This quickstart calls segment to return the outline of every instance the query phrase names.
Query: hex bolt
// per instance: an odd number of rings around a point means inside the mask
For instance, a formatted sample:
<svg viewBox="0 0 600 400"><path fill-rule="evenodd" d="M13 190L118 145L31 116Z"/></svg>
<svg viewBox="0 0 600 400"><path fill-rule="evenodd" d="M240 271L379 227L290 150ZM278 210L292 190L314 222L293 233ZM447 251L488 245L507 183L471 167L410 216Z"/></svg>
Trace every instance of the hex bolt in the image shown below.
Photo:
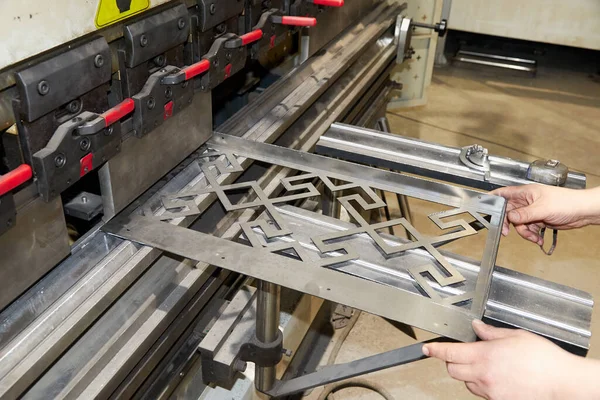
<svg viewBox="0 0 600 400"><path fill-rule="evenodd" d="M57 168L62 168L66 163L66 157L62 154L57 154L54 159L54 163Z"/></svg>
<svg viewBox="0 0 600 400"><path fill-rule="evenodd" d="M144 34L143 33L140 37L140 45L141 47L145 47L148 43L148 39L146 35Z"/></svg>
<svg viewBox="0 0 600 400"><path fill-rule="evenodd" d="M155 106L156 105L155 101L153 97L149 97L146 103L148 109L152 110Z"/></svg>
<svg viewBox="0 0 600 400"><path fill-rule="evenodd" d="M69 103L68 104L66 108L69 113L77 113L80 109L81 103L80 101L76 99L77 100L73 100Z"/></svg>
<svg viewBox="0 0 600 400"><path fill-rule="evenodd" d="M47 81L43 80L39 82L37 86L38 93L43 96L48 94L50 90L50 87Z"/></svg>
<svg viewBox="0 0 600 400"><path fill-rule="evenodd" d="M80 149L85 152L89 150L91 143L89 139L87 138L83 138L80 142Z"/></svg>
<svg viewBox="0 0 600 400"><path fill-rule="evenodd" d="M104 57L100 54L99 54L95 56L94 61L94 65L98 68L102 67L104 64Z"/></svg>
<svg viewBox="0 0 600 400"><path fill-rule="evenodd" d="M186 20L185 22L184 18L180 18L178 21L178 27L180 30L184 29L186 25Z"/></svg>
<svg viewBox="0 0 600 400"><path fill-rule="evenodd" d="M167 87L165 90L165 96L167 99L171 99L173 94L172 91L171 87Z"/></svg>
<svg viewBox="0 0 600 400"><path fill-rule="evenodd" d="M213 3L209 6L209 10L210 14L215 14L216 10L216 7L214 3Z"/></svg>
<svg viewBox="0 0 600 400"><path fill-rule="evenodd" d="M166 59L164 55L158 55L160 56L156 56L153 60L156 65L160 67L163 67L166 63Z"/></svg>

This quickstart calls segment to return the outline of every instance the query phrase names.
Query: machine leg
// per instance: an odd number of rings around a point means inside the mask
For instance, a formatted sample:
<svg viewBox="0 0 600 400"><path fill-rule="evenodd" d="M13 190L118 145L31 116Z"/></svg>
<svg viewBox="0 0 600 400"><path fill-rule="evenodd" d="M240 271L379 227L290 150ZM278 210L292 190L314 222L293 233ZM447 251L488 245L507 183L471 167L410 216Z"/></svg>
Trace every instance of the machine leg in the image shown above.
<svg viewBox="0 0 600 400"><path fill-rule="evenodd" d="M280 286L264 281L258 281L257 305L256 322L256 338L263 343L270 343L278 340L279 328L280 302ZM255 374L255 385L258 391L265 392L271 390L275 384L276 378L276 366L262 367L257 366Z"/></svg>

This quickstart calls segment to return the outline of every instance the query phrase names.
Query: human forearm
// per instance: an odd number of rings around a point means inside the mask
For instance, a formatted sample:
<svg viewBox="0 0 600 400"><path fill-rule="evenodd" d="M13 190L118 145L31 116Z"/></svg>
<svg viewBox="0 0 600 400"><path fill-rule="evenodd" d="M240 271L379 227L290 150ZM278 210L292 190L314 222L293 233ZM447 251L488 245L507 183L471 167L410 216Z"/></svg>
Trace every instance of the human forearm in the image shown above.
<svg viewBox="0 0 600 400"><path fill-rule="evenodd" d="M600 187L595 187L595 188L577 191L573 199L574 203L569 204L576 209L581 218L585 220L587 224L600 225Z"/></svg>
<svg viewBox="0 0 600 400"><path fill-rule="evenodd" d="M561 369L564 373L557 385L555 399L583 400L600 399L600 385L598 382L600 375L600 360L581 358L583 357L572 356L572 364Z"/></svg>

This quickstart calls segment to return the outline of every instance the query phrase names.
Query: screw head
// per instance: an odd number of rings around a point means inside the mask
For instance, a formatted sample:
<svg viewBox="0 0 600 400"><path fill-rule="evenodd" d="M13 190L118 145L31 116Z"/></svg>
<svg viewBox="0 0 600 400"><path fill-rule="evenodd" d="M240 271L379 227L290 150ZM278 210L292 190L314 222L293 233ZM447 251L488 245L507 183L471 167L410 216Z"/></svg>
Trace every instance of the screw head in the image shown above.
<svg viewBox="0 0 600 400"><path fill-rule="evenodd" d="M105 136L109 136L113 133L113 129L114 130L112 125L111 125L107 127L104 132Z"/></svg>
<svg viewBox="0 0 600 400"><path fill-rule="evenodd" d="M186 24L186 22L184 18L180 18L178 21L178 28L181 30L185 28Z"/></svg>
<svg viewBox="0 0 600 400"><path fill-rule="evenodd" d="M38 93L43 96L48 94L50 90L50 87L47 81L43 80L39 82L37 86Z"/></svg>
<svg viewBox="0 0 600 400"><path fill-rule="evenodd" d="M215 14L216 10L216 7L214 3L213 3L209 6L209 10L210 14Z"/></svg>
<svg viewBox="0 0 600 400"><path fill-rule="evenodd" d="M231 53L229 52L228 51L225 55L227 61L230 61L232 57Z"/></svg>
<svg viewBox="0 0 600 400"><path fill-rule="evenodd" d="M105 61L103 56L100 54L99 54L95 56L94 61L94 65L98 68L99 68L103 66Z"/></svg>
<svg viewBox="0 0 600 400"><path fill-rule="evenodd" d="M68 104L66 108L69 113L78 113L76 112L80 111L81 103L78 99L74 100L69 103Z"/></svg>
<svg viewBox="0 0 600 400"><path fill-rule="evenodd" d="M146 103L148 109L152 110L155 106L156 105L155 101L153 97L149 97Z"/></svg>
<svg viewBox="0 0 600 400"><path fill-rule="evenodd" d="M140 45L141 47L145 47L148 43L148 39L146 35L144 34L143 33L140 37Z"/></svg>
<svg viewBox="0 0 600 400"><path fill-rule="evenodd" d="M167 99L171 99L173 94L172 91L171 87L166 87L165 92L165 96Z"/></svg>
<svg viewBox="0 0 600 400"><path fill-rule="evenodd" d="M80 141L79 146L80 144L80 149L85 152L88 151L91 145L91 143L89 139L88 138L84 138Z"/></svg>
<svg viewBox="0 0 600 400"><path fill-rule="evenodd" d="M57 168L63 168L66 163L66 157L62 154L57 154L54 159L54 163Z"/></svg>
<svg viewBox="0 0 600 400"><path fill-rule="evenodd" d="M166 59L164 55L158 55L160 56L156 56L153 60L156 65L160 67L163 67L166 63Z"/></svg>

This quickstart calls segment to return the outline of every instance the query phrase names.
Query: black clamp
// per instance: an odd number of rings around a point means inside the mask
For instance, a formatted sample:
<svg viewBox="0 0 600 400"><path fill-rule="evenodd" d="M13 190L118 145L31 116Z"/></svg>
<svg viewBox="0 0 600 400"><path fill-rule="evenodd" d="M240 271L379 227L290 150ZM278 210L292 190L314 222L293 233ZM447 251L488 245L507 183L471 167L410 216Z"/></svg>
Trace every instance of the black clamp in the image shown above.
<svg viewBox="0 0 600 400"><path fill-rule="evenodd" d="M135 104L135 110L133 114L133 124L134 134L138 137L142 137L171 117L179 112L186 107L191 104L193 97L193 87L186 79L186 74L185 70L174 66L165 66L151 75L146 82L141 91L132 97Z"/></svg>
<svg viewBox="0 0 600 400"><path fill-rule="evenodd" d="M209 51L203 56L203 60L207 60L210 64L209 70L200 77L200 86L202 91L208 91L213 89L231 76L243 69L246 63L247 55L247 46L259 40L263 37L262 31L256 30L241 36L230 33L225 34L214 41Z"/></svg>
<svg viewBox="0 0 600 400"><path fill-rule="evenodd" d="M33 155L32 165L37 181L38 189L41 196L45 201L50 201L89 172L102 164L120 151L121 137L121 124L113 120L111 124L106 124L112 120L106 118L105 114L100 115L95 113L84 111L77 116L60 125L51 138L47 145Z"/></svg>
<svg viewBox="0 0 600 400"><path fill-rule="evenodd" d="M269 367L276 366L281 360L283 356L283 334L278 330L277 338L272 342L268 343L264 343L257 339L256 335L253 336L251 341L242 345L239 356L242 361L252 362L261 367Z"/></svg>

